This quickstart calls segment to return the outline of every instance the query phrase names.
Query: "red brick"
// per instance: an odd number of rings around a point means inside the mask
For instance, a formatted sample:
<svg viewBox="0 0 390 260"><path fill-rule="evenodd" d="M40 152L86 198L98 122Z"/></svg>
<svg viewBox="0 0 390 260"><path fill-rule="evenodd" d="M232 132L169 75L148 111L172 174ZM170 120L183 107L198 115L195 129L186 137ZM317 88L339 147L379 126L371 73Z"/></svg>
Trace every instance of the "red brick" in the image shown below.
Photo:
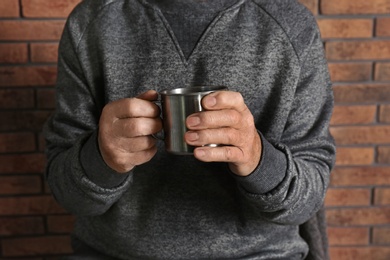
<svg viewBox="0 0 390 260"><path fill-rule="evenodd" d="M40 17L58 17L63 18L67 17L72 10L81 0L49 0L51 1L45 0L22 0L22 8L24 17L29 17L33 18Z"/></svg>
<svg viewBox="0 0 390 260"><path fill-rule="evenodd" d="M375 66L375 80L378 81L390 81L390 63L388 62L386 63L376 63ZM390 28L390 24L389 22L389 26Z"/></svg>
<svg viewBox="0 0 390 260"><path fill-rule="evenodd" d="M57 62L58 54L58 43L32 43L30 47L31 51L31 61L34 62L48 62L55 63Z"/></svg>
<svg viewBox="0 0 390 260"><path fill-rule="evenodd" d="M376 126L345 126L331 127L331 132L335 140L338 145L363 144L390 144L390 125L382 125Z"/></svg>
<svg viewBox="0 0 390 260"><path fill-rule="evenodd" d="M0 131L11 131L15 130L22 131L41 131L44 124L47 119L50 115L50 111L11 111L1 112L0 110L0 122L2 122L2 125L0 125Z"/></svg>
<svg viewBox="0 0 390 260"><path fill-rule="evenodd" d="M33 151L36 149L35 140L35 135L32 133L0 133L0 153L9 152L26 152Z"/></svg>
<svg viewBox="0 0 390 260"><path fill-rule="evenodd" d="M390 17L379 17L381 18L377 18L376 27L376 36L382 37L386 37L390 36Z"/></svg>
<svg viewBox="0 0 390 260"><path fill-rule="evenodd" d="M0 176L0 195L8 195L31 194L37 194L42 192L42 182L41 177L37 176Z"/></svg>
<svg viewBox="0 0 390 260"><path fill-rule="evenodd" d="M377 162L383 164L390 164L390 146L379 146L377 150Z"/></svg>
<svg viewBox="0 0 390 260"><path fill-rule="evenodd" d="M321 13L324 14L384 14L390 12L390 1L386 0L369 0L371 1L363 0L327 0L325 1L321 1Z"/></svg>
<svg viewBox="0 0 390 260"><path fill-rule="evenodd" d="M9 109L16 108L18 109L33 108L35 103L34 98L34 90L32 89L0 89L0 109Z"/></svg>
<svg viewBox="0 0 390 260"><path fill-rule="evenodd" d="M318 13L318 0L299 0L299 2L306 6L314 15L317 15Z"/></svg>
<svg viewBox="0 0 390 260"><path fill-rule="evenodd" d="M0 63L26 63L28 60L28 53L27 44L23 43L0 43Z"/></svg>
<svg viewBox="0 0 390 260"><path fill-rule="evenodd" d="M70 233L73 229L74 224L75 220L75 217L71 215L58 215L54 216L48 216L47 218L47 222L48 232L53 233Z"/></svg>
<svg viewBox="0 0 390 260"><path fill-rule="evenodd" d="M389 245L390 243L390 227L379 227L377 228L373 228L373 243L375 244L382 245L386 244Z"/></svg>
<svg viewBox="0 0 390 260"><path fill-rule="evenodd" d="M0 40L59 40L61 36L65 22L66 21L52 20L0 20Z"/></svg>
<svg viewBox="0 0 390 260"><path fill-rule="evenodd" d="M372 69L372 65L373 64L365 62L367 63L329 63L329 71L333 82L352 82L367 81L371 79Z"/></svg>
<svg viewBox="0 0 390 260"><path fill-rule="evenodd" d="M357 105L353 106L343 105L336 105L334 108L331 120L331 125L335 125L358 124L370 124L375 122L377 109L376 105L369 105L361 106Z"/></svg>
<svg viewBox="0 0 390 260"><path fill-rule="evenodd" d="M358 186L363 186L386 185L390 185L390 167L370 167L362 166L360 167L337 167L333 169L331 176L331 183L332 187L341 186L351 186L349 187Z"/></svg>
<svg viewBox="0 0 390 260"><path fill-rule="evenodd" d="M340 189L330 188L328 189L325 201L326 206L330 207L333 206L366 206L370 205L371 199L371 190L369 189Z"/></svg>
<svg viewBox="0 0 390 260"><path fill-rule="evenodd" d="M43 134L42 131L39 135L38 142L38 147L39 145L38 151L43 152L45 151L46 145L45 139Z"/></svg>
<svg viewBox="0 0 390 260"><path fill-rule="evenodd" d="M17 218L14 217L10 218L0 218L0 235L3 236L27 235L39 234L43 234L44 232L44 223L42 217L19 217Z"/></svg>
<svg viewBox="0 0 390 260"><path fill-rule="evenodd" d="M390 188L376 188L375 190L374 201L375 205L390 205Z"/></svg>
<svg viewBox="0 0 390 260"><path fill-rule="evenodd" d="M377 247L371 246L373 247L334 247L330 248L330 259L335 260L386 260L390 259L390 248L388 247Z"/></svg>
<svg viewBox="0 0 390 260"><path fill-rule="evenodd" d="M390 123L390 105L381 105L380 108L379 117L379 121L382 123Z"/></svg>
<svg viewBox="0 0 390 260"><path fill-rule="evenodd" d="M56 66L40 66L22 67L14 66L12 67L0 67L0 86L50 86L54 85L56 80L57 74L57 70Z"/></svg>
<svg viewBox="0 0 390 260"><path fill-rule="evenodd" d="M390 207L367 207L365 208L337 208L327 209L326 213L328 225L333 226L359 226L364 225L362 226L373 225L382 225L390 223Z"/></svg>
<svg viewBox="0 0 390 260"><path fill-rule="evenodd" d="M390 102L390 89L388 84L357 84L355 85L334 85L333 89L336 103L371 103L386 102Z"/></svg>
<svg viewBox="0 0 390 260"><path fill-rule="evenodd" d="M19 0L1 0L0 17L5 18L15 18L20 16L19 4Z"/></svg>
<svg viewBox="0 0 390 260"><path fill-rule="evenodd" d="M324 19L318 19L318 23L321 33L322 38L371 38L373 35L372 29L373 27L373 19L332 19L326 18Z"/></svg>
<svg viewBox="0 0 390 260"><path fill-rule="evenodd" d="M373 41L369 40L362 41L337 41L327 42L325 46L326 48L326 55L328 60L382 60L386 60L390 59L390 41L388 40Z"/></svg>
<svg viewBox="0 0 390 260"><path fill-rule="evenodd" d="M349 245L368 245L369 243L369 229L367 228L342 228L330 227L327 229L329 244L330 246L335 245L339 246L344 245L344 246Z"/></svg>
<svg viewBox="0 0 390 260"><path fill-rule="evenodd" d="M46 160L46 156L40 152L35 154L18 154L4 155L0 155L0 174L20 174L39 173L43 173L45 168Z"/></svg>
<svg viewBox="0 0 390 260"><path fill-rule="evenodd" d="M351 165L371 165L374 161L374 159L375 151L373 147L339 147L337 148L336 159L336 166Z"/></svg>
<svg viewBox="0 0 390 260"><path fill-rule="evenodd" d="M28 196L8 197L0 198L0 215L33 215L54 214L65 213L65 210L56 202L52 196L48 195L46 196Z"/></svg>
<svg viewBox="0 0 390 260"><path fill-rule="evenodd" d="M55 91L52 87L52 89L41 89L37 90L37 104L38 108L45 109L51 109L55 108L56 99L55 98Z"/></svg>
<svg viewBox="0 0 390 260"><path fill-rule="evenodd" d="M3 255L8 257L21 256L32 256L48 254L65 254L73 252L70 245L70 236L45 236L43 237L35 237L17 238L13 238L3 239L2 243Z"/></svg>

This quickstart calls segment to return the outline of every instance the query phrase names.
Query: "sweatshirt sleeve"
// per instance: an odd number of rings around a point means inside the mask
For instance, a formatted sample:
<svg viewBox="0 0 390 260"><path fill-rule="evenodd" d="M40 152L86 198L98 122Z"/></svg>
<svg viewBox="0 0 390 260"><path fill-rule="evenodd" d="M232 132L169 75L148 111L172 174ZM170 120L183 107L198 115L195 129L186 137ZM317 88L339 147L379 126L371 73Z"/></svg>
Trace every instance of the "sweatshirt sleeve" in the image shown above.
<svg viewBox="0 0 390 260"><path fill-rule="evenodd" d="M46 170L46 179L55 198L66 210L77 215L98 215L103 213L113 205L126 191L131 183L132 173L119 174L106 165L100 154L97 142L98 123L103 104L98 98L95 90L91 88L84 76L83 69L80 64L76 46L77 42L76 31L70 27L68 20L61 39L59 48L58 75L56 87L56 109L51 117L46 123L44 131L46 143L46 152L48 160Z"/></svg>
<svg viewBox="0 0 390 260"><path fill-rule="evenodd" d="M334 141L329 131L329 124L333 107L333 93L322 43L318 30L312 38L311 44L304 61L302 61L300 77L296 89L293 104L281 140L277 142L267 140L262 134L263 152L260 164L255 171L246 177L235 177L246 202L265 218L273 222L284 224L303 224L322 207L335 157L335 146Z"/></svg>

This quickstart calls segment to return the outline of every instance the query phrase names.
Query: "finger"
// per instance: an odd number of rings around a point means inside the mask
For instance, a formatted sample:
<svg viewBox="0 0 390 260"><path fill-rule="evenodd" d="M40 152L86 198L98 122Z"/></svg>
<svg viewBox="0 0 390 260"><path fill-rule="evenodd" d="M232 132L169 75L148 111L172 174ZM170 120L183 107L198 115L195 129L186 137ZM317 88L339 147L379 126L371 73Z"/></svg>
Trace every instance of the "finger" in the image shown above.
<svg viewBox="0 0 390 260"><path fill-rule="evenodd" d="M116 118L121 118L142 117L156 117L160 115L160 110L158 106L152 102L143 99L135 98L124 98L126 99L121 99L108 104L105 108L107 112L111 114L111 117Z"/></svg>
<svg viewBox="0 0 390 260"><path fill-rule="evenodd" d="M114 130L113 131L115 136L121 137L125 137L129 138L142 136L146 136L154 134L162 130L162 123L160 118L126 118L122 119L119 119L115 121L113 126Z"/></svg>
<svg viewBox="0 0 390 260"><path fill-rule="evenodd" d="M196 146L204 146L209 144L228 145L242 147L242 134L238 130L231 128L220 128L218 129L210 129L198 131L190 131L185 133L185 140L189 145Z"/></svg>
<svg viewBox="0 0 390 260"><path fill-rule="evenodd" d="M241 114L237 110L229 109L225 109L227 110L204 111L190 115L186 120L186 124L188 129L197 130L201 129L214 128L229 127L234 126L240 123L241 119Z"/></svg>
<svg viewBox="0 0 390 260"><path fill-rule="evenodd" d="M137 98L150 101L156 101L158 98L158 92L154 90L149 90L137 96Z"/></svg>
<svg viewBox="0 0 390 260"><path fill-rule="evenodd" d="M110 150L115 151L121 153L133 153L140 152L142 151L151 149L152 147L156 145L157 140L155 139L151 136L141 136L143 137L127 138L124 137L116 139L113 141L108 143L107 146Z"/></svg>
<svg viewBox="0 0 390 260"><path fill-rule="evenodd" d="M202 98L202 105L204 109L209 110L232 109L234 109L240 112L247 110L247 107L242 96L239 92L227 91L218 91L210 94Z"/></svg>
<svg viewBox="0 0 390 260"><path fill-rule="evenodd" d="M149 150L155 146L157 141L156 139L151 136L143 136L139 137L127 139L127 138L122 139L120 146L122 149L127 151L128 152L133 153L137 153Z"/></svg>
<svg viewBox="0 0 390 260"><path fill-rule="evenodd" d="M242 150L237 147L233 146L222 146L220 147L199 147L194 150L194 155L198 160L206 162L224 162L233 163L240 162L244 156Z"/></svg>
<svg viewBox="0 0 390 260"><path fill-rule="evenodd" d="M153 158L157 151L157 147L155 146L154 146L149 149L145 150L135 153L131 154L131 161L133 165L140 165L145 163L149 161Z"/></svg>
<svg viewBox="0 0 390 260"><path fill-rule="evenodd" d="M130 170L135 166L143 164L149 161L155 155L157 151L157 146L153 146L149 149L143 150L139 152L131 153L124 152L117 156L110 156L104 160L106 161L110 167L118 172L123 173L127 172Z"/></svg>

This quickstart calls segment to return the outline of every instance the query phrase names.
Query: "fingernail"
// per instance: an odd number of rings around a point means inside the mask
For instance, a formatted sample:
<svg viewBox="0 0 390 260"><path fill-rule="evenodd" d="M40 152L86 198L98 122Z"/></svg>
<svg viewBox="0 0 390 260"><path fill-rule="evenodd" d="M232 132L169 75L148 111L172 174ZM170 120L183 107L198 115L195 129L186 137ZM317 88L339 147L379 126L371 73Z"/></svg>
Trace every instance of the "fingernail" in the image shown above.
<svg viewBox="0 0 390 260"><path fill-rule="evenodd" d="M205 152L203 149L196 149L195 152L197 157L204 157L206 153Z"/></svg>
<svg viewBox="0 0 390 260"><path fill-rule="evenodd" d="M187 132L186 136L189 141L195 141L199 139L199 137L198 133L194 132Z"/></svg>
<svg viewBox="0 0 390 260"><path fill-rule="evenodd" d="M205 98L204 105L207 107L212 107L216 105L217 101L215 97L213 96L208 96Z"/></svg>
<svg viewBox="0 0 390 260"><path fill-rule="evenodd" d="M189 127L191 127L196 126L200 124L200 118L196 116L192 116L187 118L187 123Z"/></svg>

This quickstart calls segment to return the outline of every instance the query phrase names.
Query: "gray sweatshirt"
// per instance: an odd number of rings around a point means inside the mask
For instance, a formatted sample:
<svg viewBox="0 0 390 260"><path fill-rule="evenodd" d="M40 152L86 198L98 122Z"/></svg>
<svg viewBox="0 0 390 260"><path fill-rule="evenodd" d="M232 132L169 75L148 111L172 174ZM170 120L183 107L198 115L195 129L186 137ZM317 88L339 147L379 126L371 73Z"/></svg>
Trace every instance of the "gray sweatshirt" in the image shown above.
<svg viewBox="0 0 390 260"><path fill-rule="evenodd" d="M335 147L328 130L333 104L333 96L321 39L315 20L308 10L293 0L241 0L219 13L204 32L189 56L184 55L172 30L161 11L144 0L85 0L70 14L60 43L59 54L56 111L48 121L45 130L48 160L47 179L54 196L67 210L77 216L74 235L80 241L100 253L118 259L303 259L308 253L307 243L299 236L299 225L307 221L322 207L331 169L334 163ZM118 174L107 166L101 157L97 144L97 136L99 117L104 105L120 98L133 97L149 89L159 90L184 86L199 85L225 85L232 91L240 92L253 115L263 143L262 158L256 170L246 177L239 177L230 172L225 163L203 163L191 157L165 153L163 143L158 143L158 152L151 161L135 168L127 174Z"/></svg>

